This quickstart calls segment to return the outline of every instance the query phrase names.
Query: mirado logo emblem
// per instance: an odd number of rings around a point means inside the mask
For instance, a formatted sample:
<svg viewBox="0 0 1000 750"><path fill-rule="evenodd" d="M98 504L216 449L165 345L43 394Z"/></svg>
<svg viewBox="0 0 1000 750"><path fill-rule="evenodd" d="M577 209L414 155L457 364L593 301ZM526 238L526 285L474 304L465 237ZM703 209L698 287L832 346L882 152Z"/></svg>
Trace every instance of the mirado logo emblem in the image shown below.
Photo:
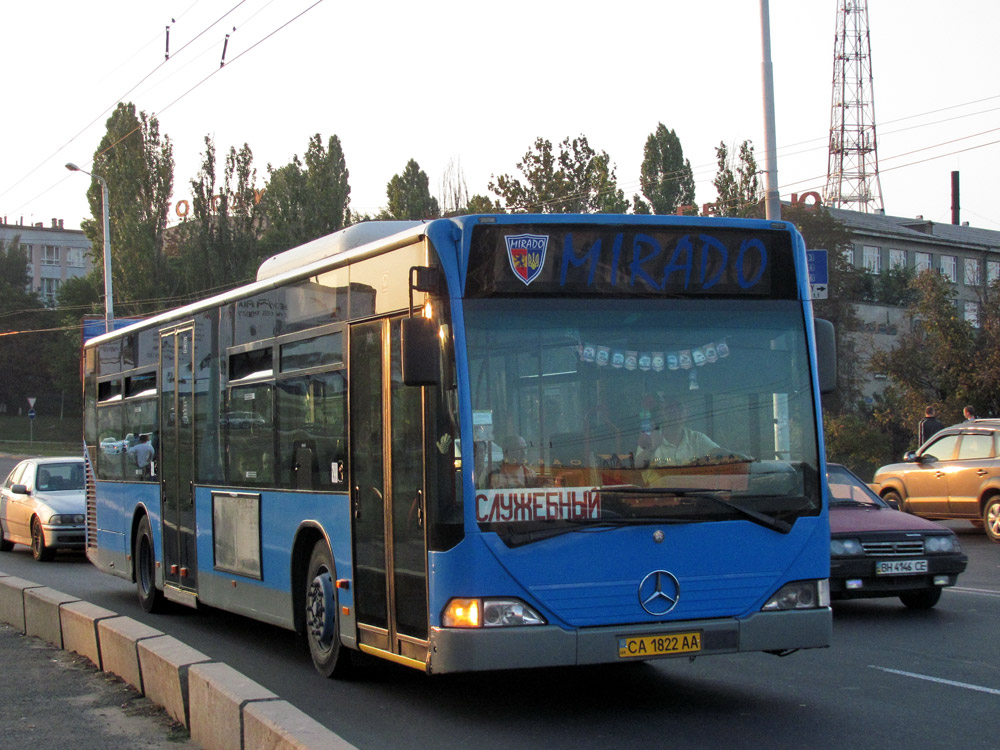
<svg viewBox="0 0 1000 750"><path fill-rule="evenodd" d="M514 273L526 286L536 279L544 266L545 258L549 237L544 235L520 234L505 237L510 266Z"/></svg>

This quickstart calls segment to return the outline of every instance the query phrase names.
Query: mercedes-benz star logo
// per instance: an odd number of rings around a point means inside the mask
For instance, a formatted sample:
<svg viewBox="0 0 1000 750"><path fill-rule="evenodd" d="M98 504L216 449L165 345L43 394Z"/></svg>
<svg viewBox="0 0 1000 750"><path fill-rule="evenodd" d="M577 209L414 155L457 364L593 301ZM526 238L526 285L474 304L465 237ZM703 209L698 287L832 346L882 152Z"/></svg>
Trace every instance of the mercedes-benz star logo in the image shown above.
<svg viewBox="0 0 1000 750"><path fill-rule="evenodd" d="M647 575L640 583L638 589L639 602L645 611L654 616L661 616L670 612L679 602L680 587L678 579L668 571L662 570L655 570Z"/></svg>

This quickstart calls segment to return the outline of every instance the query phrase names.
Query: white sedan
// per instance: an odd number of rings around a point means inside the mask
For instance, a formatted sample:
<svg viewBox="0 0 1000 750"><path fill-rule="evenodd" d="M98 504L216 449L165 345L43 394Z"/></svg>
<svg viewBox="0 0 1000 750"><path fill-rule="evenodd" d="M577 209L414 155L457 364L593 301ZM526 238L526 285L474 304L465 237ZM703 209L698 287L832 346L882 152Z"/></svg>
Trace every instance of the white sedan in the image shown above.
<svg viewBox="0 0 1000 750"><path fill-rule="evenodd" d="M8 476L0 488L0 551L10 551L15 543L30 545L34 558L39 561L51 561L57 549L84 549L86 537L85 514L84 463L82 458L75 457L30 458L19 463Z"/></svg>

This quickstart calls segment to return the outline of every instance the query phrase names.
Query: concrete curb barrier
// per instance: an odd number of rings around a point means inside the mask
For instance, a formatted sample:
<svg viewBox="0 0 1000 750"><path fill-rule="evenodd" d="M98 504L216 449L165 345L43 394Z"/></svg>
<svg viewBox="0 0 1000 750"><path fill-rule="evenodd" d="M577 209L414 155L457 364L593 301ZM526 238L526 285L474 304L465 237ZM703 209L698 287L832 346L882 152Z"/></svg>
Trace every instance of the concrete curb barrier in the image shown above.
<svg viewBox="0 0 1000 750"><path fill-rule="evenodd" d="M60 622L64 649L85 656L96 666L103 671L103 661L100 654L97 625L100 620L119 616L114 612L81 600L60 606Z"/></svg>
<svg viewBox="0 0 1000 750"><path fill-rule="evenodd" d="M60 609L61 605L79 602L78 598L67 595L48 587L25 589L23 601L24 605L25 634L39 637L61 649L64 647L61 626Z"/></svg>
<svg viewBox="0 0 1000 750"><path fill-rule="evenodd" d="M218 748L222 750L241 750L243 734L243 708L251 702L279 700L277 695L225 664L212 663L193 665L188 672L190 711L190 729L192 739L204 747Z"/></svg>
<svg viewBox="0 0 1000 750"><path fill-rule="evenodd" d="M244 709L244 750L304 750L308 748L324 748L328 750L348 750L354 747L325 727L284 700L249 703Z"/></svg>
<svg viewBox="0 0 1000 750"><path fill-rule="evenodd" d="M60 648L82 654L103 671L113 673L166 710L170 716L189 728L192 740L208 750L348 750L355 747L253 680L166 634L133 619L52 589L0 571L0 619L26 635L35 635Z"/></svg>
<svg viewBox="0 0 1000 750"><path fill-rule="evenodd" d="M190 647L169 635L140 641L137 644L140 666L147 697L165 708L169 715L189 729L188 702L189 689L188 680L189 667L195 664L212 662L208 656Z"/></svg>
<svg viewBox="0 0 1000 750"><path fill-rule="evenodd" d="M6 576L0 579L0 619L8 623L23 633L26 633L24 611L24 590L31 588L42 588L42 586L15 576Z"/></svg>

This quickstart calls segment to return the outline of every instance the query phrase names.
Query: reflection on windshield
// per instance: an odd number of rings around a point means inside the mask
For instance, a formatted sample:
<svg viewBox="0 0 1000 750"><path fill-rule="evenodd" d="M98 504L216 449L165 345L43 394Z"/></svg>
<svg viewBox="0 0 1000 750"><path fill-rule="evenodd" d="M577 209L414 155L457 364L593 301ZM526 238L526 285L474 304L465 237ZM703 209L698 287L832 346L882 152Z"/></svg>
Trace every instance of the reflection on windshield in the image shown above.
<svg viewBox="0 0 1000 750"><path fill-rule="evenodd" d="M477 519L488 529L504 524L605 521L610 518L676 517L703 520L732 517L734 509L702 497L705 492L764 512L792 517L819 510L816 433L802 312L795 302L749 300L493 300L469 301L466 308L474 430L473 472L477 495Z"/></svg>

